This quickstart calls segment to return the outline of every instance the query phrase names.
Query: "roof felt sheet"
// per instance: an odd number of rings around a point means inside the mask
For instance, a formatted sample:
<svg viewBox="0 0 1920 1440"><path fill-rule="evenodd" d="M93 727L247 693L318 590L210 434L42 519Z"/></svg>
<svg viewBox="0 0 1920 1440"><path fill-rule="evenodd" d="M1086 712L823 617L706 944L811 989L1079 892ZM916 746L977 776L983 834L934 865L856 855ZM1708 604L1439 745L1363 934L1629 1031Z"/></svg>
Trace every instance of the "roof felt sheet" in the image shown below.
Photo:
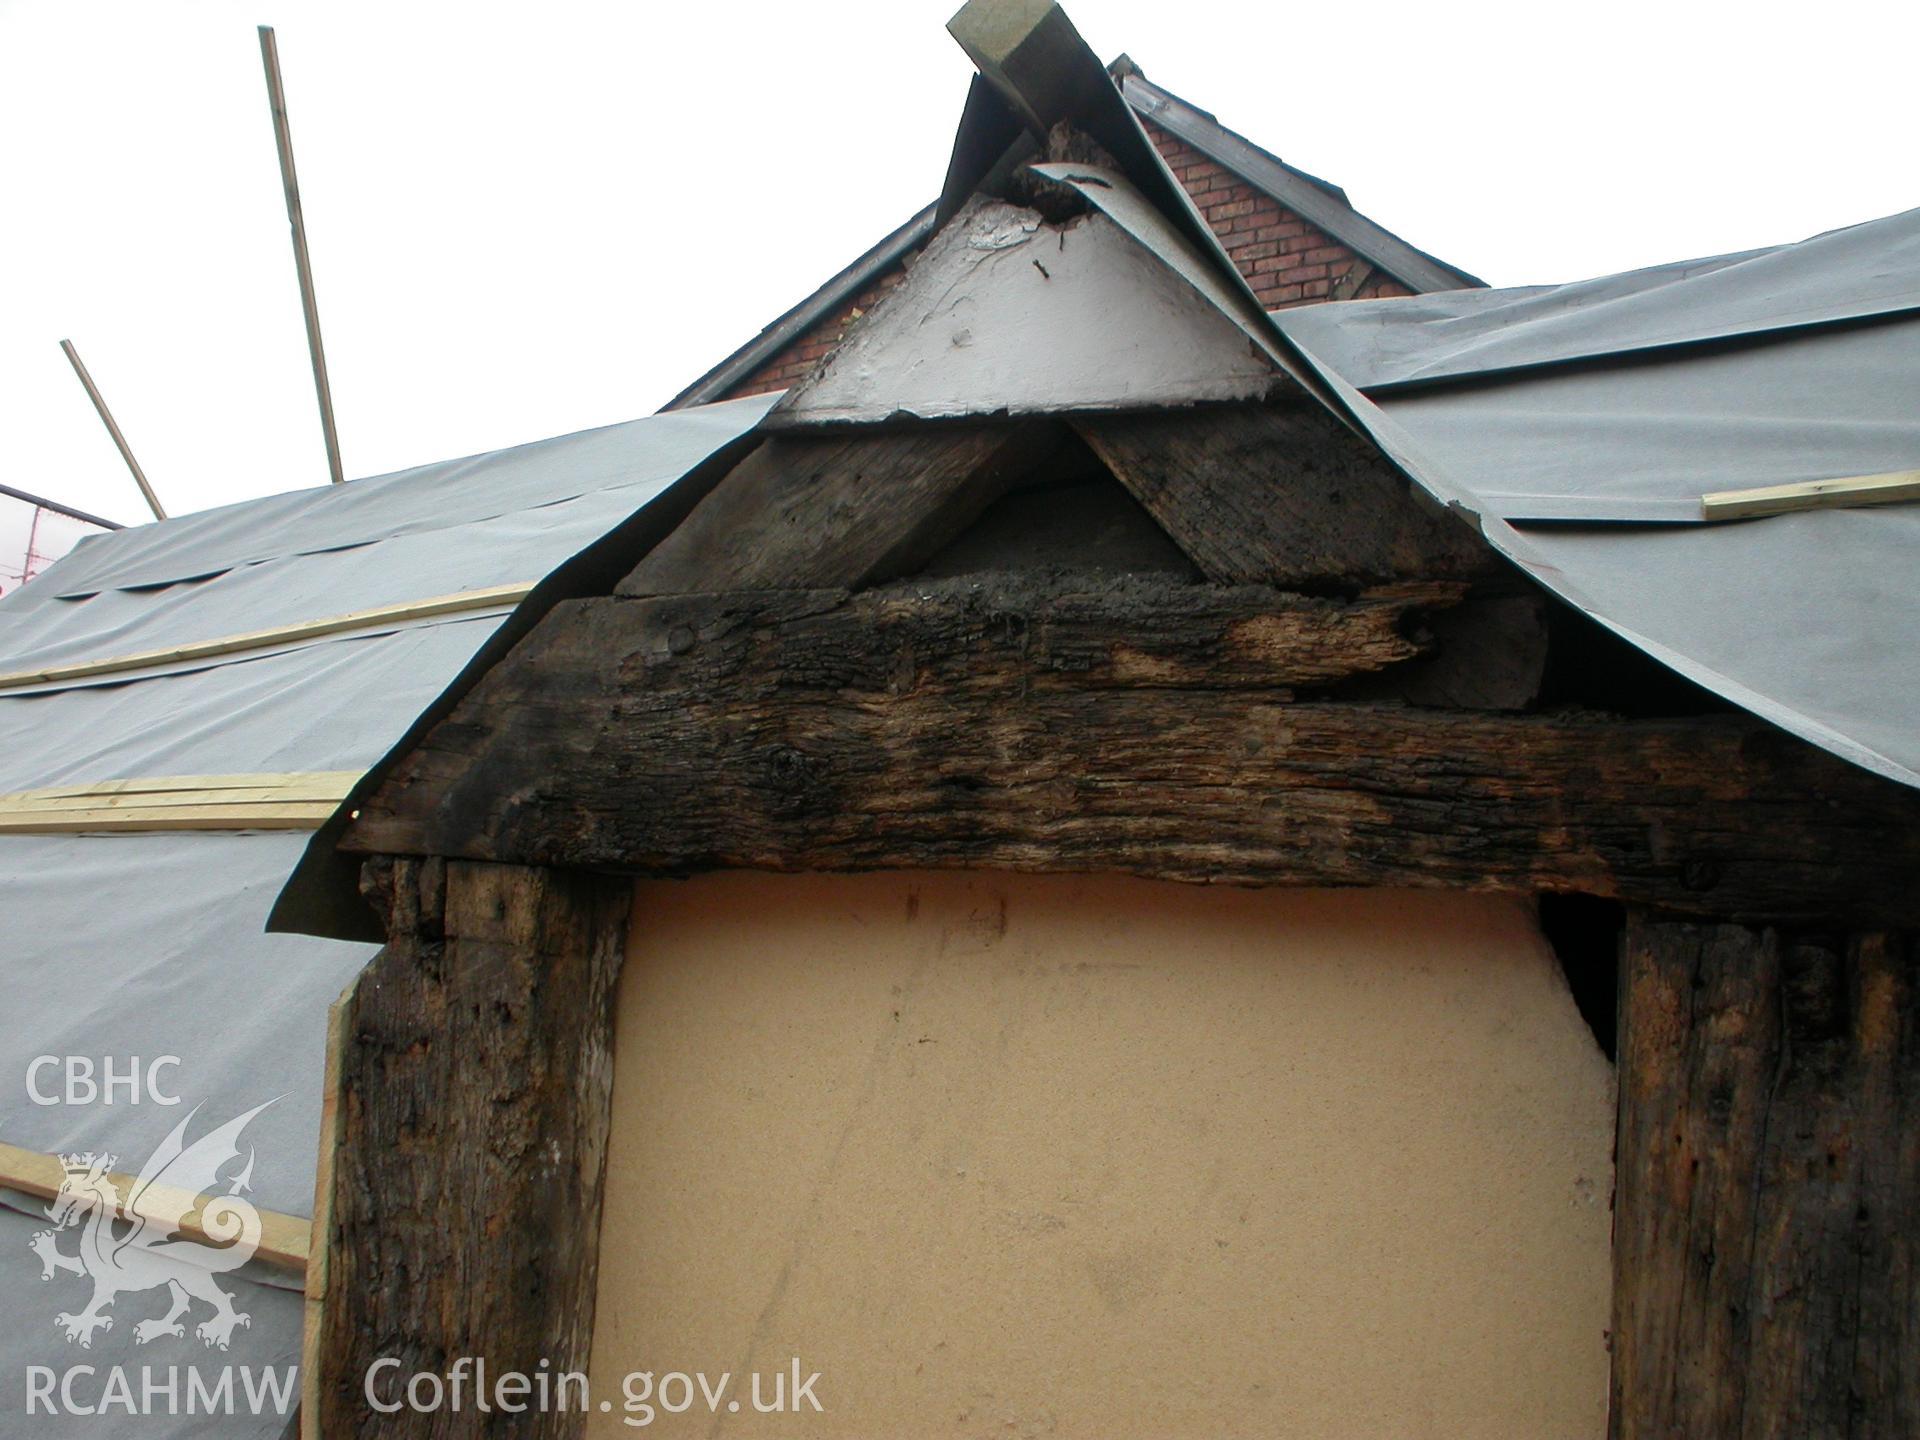
<svg viewBox="0 0 1920 1440"><path fill-rule="evenodd" d="M773 397L752 397L733 403L633 421L335 486L311 488L197 513L177 520L89 538L43 578L61 596L165 583L232 569L238 565L356 547L400 536L463 529L479 521L515 512L536 512L573 498L605 491L640 491L630 510L752 424Z"/></svg>
<svg viewBox="0 0 1920 1440"><path fill-rule="evenodd" d="M135 1170L186 1111L201 1106L192 1134L272 1100L244 1135L255 1156L250 1197L266 1210L310 1214L327 1006L374 951L369 945L262 932L269 908L309 838L296 832L182 832L133 834L0 835L0 912L8 919L7 998L0 1024L1 1141L37 1152L110 1151ZM465 590L536 581L625 520L711 454L756 426L775 395L675 413L341 486L295 492L91 539L33 583L0 600L0 671L107 658ZM89 678L0 691L0 792L134 777L365 769L381 758L505 620L503 606ZM130 1363L131 1323L165 1310L165 1294L125 1297L113 1312L123 1323L81 1352L55 1330L55 1313L84 1307L88 1286L65 1272L46 1285L26 1244L44 1205L0 1192L0 1289L20 1300L0 1333L0 1434L24 1422L26 1366ZM226 1352L210 1352L192 1335L139 1347L139 1365L199 1364L212 1384L225 1364L287 1364L298 1354L300 1307L287 1275L250 1267L241 1306L254 1315ZM23 1085L27 1066L42 1055L180 1060L165 1080L182 1105L35 1104ZM141 1434L278 1436L285 1415L268 1415L140 1421ZM65 1434L39 1413L34 1434ZM58 1089L56 1072L42 1071L41 1090Z"/></svg>
<svg viewBox="0 0 1920 1440"><path fill-rule="evenodd" d="M1920 785L1920 616L1910 599L1920 587L1920 505L1804 512L1729 523L1703 523L1700 498L1709 492L1920 468L1920 210L1787 246L1568 285L1311 307L1275 316L1381 445L1433 494L1476 515L1489 539L1544 584L1683 674L1806 739L1902 783Z"/></svg>
<svg viewBox="0 0 1920 1440"><path fill-rule="evenodd" d="M1580 359L1618 357L1677 344L1757 335L1920 310L1920 209L1812 237L1795 244L1680 262L1562 285L1445 292L1381 304L1303 307L1282 312L1283 327L1363 390L1561 364Z"/></svg>

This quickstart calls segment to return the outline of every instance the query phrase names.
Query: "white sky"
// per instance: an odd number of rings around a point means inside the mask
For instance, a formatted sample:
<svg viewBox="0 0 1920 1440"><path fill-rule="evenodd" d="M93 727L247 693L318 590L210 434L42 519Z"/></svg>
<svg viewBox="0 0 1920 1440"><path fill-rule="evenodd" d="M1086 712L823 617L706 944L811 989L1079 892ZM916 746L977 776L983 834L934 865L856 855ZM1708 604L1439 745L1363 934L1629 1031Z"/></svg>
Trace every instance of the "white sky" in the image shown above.
<svg viewBox="0 0 1920 1440"><path fill-rule="evenodd" d="M935 194L971 69L942 27L956 0L833 0L691 5L358 3L354 0L0 0L0 480L128 522L145 510L56 344L73 337L163 499L175 513L326 481L254 25L277 25L347 474L372 474L647 414ZM1344 8L1202 0L1071 0L1069 12L1103 58L1125 50L1155 79L1298 166L1343 184L1359 208L1420 246L1497 284L1553 281L1797 238L1919 204L1912 111L1920 6L1721 4L1380 3Z"/></svg>

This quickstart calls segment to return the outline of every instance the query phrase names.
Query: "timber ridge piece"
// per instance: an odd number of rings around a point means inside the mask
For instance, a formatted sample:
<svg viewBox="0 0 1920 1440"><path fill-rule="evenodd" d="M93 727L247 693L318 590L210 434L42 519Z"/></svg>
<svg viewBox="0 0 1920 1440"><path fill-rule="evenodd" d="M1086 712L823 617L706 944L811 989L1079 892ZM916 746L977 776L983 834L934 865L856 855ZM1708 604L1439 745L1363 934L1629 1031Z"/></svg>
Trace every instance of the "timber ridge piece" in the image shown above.
<svg viewBox="0 0 1920 1440"><path fill-rule="evenodd" d="M1142 582L1085 597L920 584L854 597L833 591L571 601L558 606L364 799L344 849L674 874L724 868L847 870L945 868L1120 872L1159 878L1253 884L1424 886L1591 893L1697 914L1793 921L1843 913L1894 925L1920 921L1920 798L1745 715L1630 721L1588 714L1507 715L1293 699L1293 687L1324 684L1328 667L1379 670L1407 656L1400 632L1362 645L1367 604Z"/></svg>
<svg viewBox="0 0 1920 1440"><path fill-rule="evenodd" d="M60 786L0 795L0 833L60 833L225 830L317 830L362 777L362 771L335 771L155 777Z"/></svg>
<svg viewBox="0 0 1920 1440"><path fill-rule="evenodd" d="M309 1260L310 1223L306 1218L260 1210L261 1238L253 1258L278 1270L304 1274ZM53 1199L67 1177L59 1157L0 1143L0 1185L43 1199ZM180 1234L199 1242L218 1246L221 1242L210 1238L198 1219L202 1203L207 1197L171 1187L150 1186L143 1196L143 1209L150 1217L168 1219ZM136 1183L135 1176L112 1172L107 1176L124 1195Z"/></svg>
<svg viewBox="0 0 1920 1440"><path fill-rule="evenodd" d="M375 1360L395 1357L400 1379L416 1371L441 1372L452 1356L484 1356L492 1374L586 1371L596 1290L598 1233L610 1120L613 998L631 905L631 885L604 877L459 862L374 861L364 868L363 888L383 913L389 939L344 1002L326 1255L327 1296L309 1363L318 1369L317 1428L326 1437L419 1436L418 1413L374 1414L365 1390ZM579 1435L579 1412L527 1412L505 1426L471 1425L463 1413L435 1435L508 1434L527 1440Z"/></svg>
<svg viewBox="0 0 1920 1440"><path fill-rule="evenodd" d="M1208 256L1219 277L1261 311L1250 285L1221 246L1213 230L1146 133L1114 77L1078 33L1066 11L1050 0L969 0L949 21L948 29L1013 116L1041 143L1062 123L1086 134L1116 163L1123 174L1197 253ZM949 189L942 197L942 212L951 214L959 197ZM950 167L949 186L958 178Z"/></svg>
<svg viewBox="0 0 1920 1440"><path fill-rule="evenodd" d="M516 583L442 595L421 600L398 603L173 646L29 670L0 674L0 690L86 679L147 668L267 649L351 631L510 606L525 598L533 588L531 583Z"/></svg>

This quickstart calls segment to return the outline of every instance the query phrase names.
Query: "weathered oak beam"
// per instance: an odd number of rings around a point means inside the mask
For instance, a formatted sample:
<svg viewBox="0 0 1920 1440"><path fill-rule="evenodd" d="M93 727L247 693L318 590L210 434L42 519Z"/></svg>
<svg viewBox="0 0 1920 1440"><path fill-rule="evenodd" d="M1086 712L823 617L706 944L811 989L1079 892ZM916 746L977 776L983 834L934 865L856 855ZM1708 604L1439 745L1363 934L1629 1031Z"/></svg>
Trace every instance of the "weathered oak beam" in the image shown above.
<svg viewBox="0 0 1920 1440"><path fill-rule="evenodd" d="M1045 422L1014 425L948 424L898 431L772 437L738 465L616 588L620 594L640 596L712 591L858 586L912 571L953 538L1014 482L1056 451L1062 432Z"/></svg>
<svg viewBox="0 0 1920 1440"><path fill-rule="evenodd" d="M1433 576L1466 577L1497 571L1502 562L1466 522L1441 510L1394 470L1371 444L1347 431L1322 406L1298 404L1232 407L1203 411L1078 418L1074 425L1102 459L1210 579L1220 582L1305 586Z"/></svg>
<svg viewBox="0 0 1920 1440"><path fill-rule="evenodd" d="M1920 798L1745 716L1629 722L1596 715L1498 715L1289 700L1289 687L1323 682L1329 668L1391 665L1406 645L1372 610L1261 592L1212 592L1221 611L1197 620L1148 586L1130 608L1083 596L1080 623L1058 622L1068 601L900 590L846 599L832 592L584 601L560 607L392 772L347 834L346 848L676 873L722 867L843 870L930 867L1111 871L1190 880L1264 884L1450 886L1593 892L1700 914L1798 919L1839 913L1904 924L1920 918ZM1265 613L1235 615L1221 595L1260 594Z"/></svg>
<svg viewBox="0 0 1920 1440"><path fill-rule="evenodd" d="M1920 1018L1912 937L1875 933L1827 937L1635 918L1624 938L1620 1020L1612 1425L1614 1440L1662 1440L1679 1435L1739 1440L1920 1435Z"/></svg>
<svg viewBox="0 0 1920 1440"><path fill-rule="evenodd" d="M389 940L344 1002L326 1242L326 1300L317 1341L319 1433L335 1437L576 1436L586 1421L578 1411L518 1414L481 1425L474 1411L378 1414L365 1398L369 1366L389 1356L401 1363L374 1376L374 1393L390 1403L416 1371L446 1375L454 1359L484 1356L490 1373L584 1370L589 1352L612 1075L611 1008L628 911L629 887L607 879L461 861L370 861L368 889L387 917Z"/></svg>
<svg viewBox="0 0 1920 1440"><path fill-rule="evenodd" d="M1524 710L1534 705L1545 682L1549 639L1546 604L1538 594L1473 594L1458 606L1435 613L1427 620L1435 653L1415 663L1362 677L1339 691L1340 698L1358 700L1404 700L1412 704L1460 709Z"/></svg>

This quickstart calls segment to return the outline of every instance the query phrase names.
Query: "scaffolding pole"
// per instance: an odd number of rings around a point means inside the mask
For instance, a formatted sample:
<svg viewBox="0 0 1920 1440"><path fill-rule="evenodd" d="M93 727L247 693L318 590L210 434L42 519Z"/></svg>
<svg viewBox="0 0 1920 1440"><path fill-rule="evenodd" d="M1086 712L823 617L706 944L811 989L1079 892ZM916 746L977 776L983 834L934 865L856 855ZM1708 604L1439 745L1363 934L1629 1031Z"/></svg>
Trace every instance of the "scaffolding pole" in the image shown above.
<svg viewBox="0 0 1920 1440"><path fill-rule="evenodd" d="M99 390L70 340L62 339L59 343L151 510L156 520L166 520L167 515L131 450Z"/></svg>
<svg viewBox="0 0 1920 1440"><path fill-rule="evenodd" d="M342 483L344 478L321 332L294 160L289 121L283 90L273 27L260 26L259 35L292 240L312 368L314 376L331 482Z"/></svg>

